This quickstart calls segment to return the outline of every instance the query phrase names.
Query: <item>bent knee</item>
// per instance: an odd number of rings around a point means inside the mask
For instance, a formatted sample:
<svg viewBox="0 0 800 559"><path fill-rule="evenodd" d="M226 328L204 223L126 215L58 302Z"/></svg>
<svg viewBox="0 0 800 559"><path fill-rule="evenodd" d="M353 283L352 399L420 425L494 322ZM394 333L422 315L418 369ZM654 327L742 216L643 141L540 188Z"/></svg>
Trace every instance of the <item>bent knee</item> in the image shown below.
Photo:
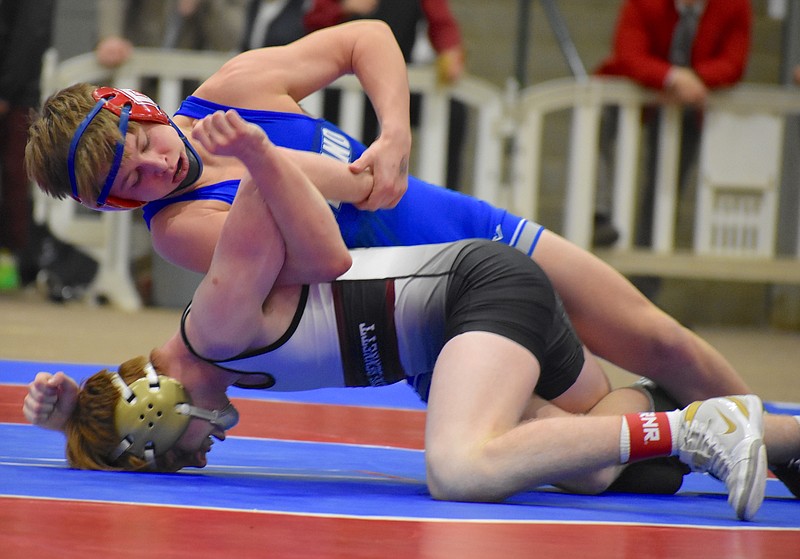
<svg viewBox="0 0 800 559"><path fill-rule="evenodd" d="M440 472L433 473L429 471L427 477L427 487L432 497L437 500L463 502L496 502L501 501L508 496L492 490L489 484L480 479L467 476L450 475Z"/></svg>
<svg viewBox="0 0 800 559"><path fill-rule="evenodd" d="M465 457L456 457L452 454L442 453L438 458L434 453L426 452L426 478L429 491L432 497L438 500L472 502L492 502L501 500L507 496L501 493L486 471L480 465L480 459L469 459Z"/></svg>

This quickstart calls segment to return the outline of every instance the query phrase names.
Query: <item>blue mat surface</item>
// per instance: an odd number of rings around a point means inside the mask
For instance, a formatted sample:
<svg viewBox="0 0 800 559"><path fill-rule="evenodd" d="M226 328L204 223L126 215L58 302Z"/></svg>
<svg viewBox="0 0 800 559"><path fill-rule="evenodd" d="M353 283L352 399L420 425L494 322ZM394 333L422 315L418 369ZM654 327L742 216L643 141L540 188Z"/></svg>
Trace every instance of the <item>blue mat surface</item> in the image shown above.
<svg viewBox="0 0 800 559"><path fill-rule="evenodd" d="M208 468L167 475L75 471L66 466L63 435L27 425L7 423L0 425L0 495L128 503L155 504L236 510L256 510L323 515L526 522L579 522L751 528L800 529L798 502L778 480L768 480L766 501L753 523L738 523L727 503L724 485L707 475L695 474L688 475L677 496L645 496L614 494L599 496L570 495L548 487L518 495L501 504L454 503L435 501L429 496L424 481L425 472L423 452L395 448L234 437L213 446ZM290 394L268 394L269 399L389 408L423 409L413 392L406 386L399 385L380 389L339 389ZM27 384L39 370L60 370L81 379L104 366L0 361L0 384ZM233 397L265 397L262 392L233 390ZM796 406L783 404L770 407L776 412L797 413Z"/></svg>

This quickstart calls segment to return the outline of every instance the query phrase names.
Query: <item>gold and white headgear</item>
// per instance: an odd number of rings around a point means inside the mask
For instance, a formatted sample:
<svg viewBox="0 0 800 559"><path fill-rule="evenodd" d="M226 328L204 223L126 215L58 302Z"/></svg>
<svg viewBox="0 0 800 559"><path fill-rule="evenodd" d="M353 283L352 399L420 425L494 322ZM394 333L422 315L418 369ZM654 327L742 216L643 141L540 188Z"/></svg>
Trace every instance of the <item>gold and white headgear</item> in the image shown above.
<svg viewBox="0 0 800 559"><path fill-rule="evenodd" d="M204 419L225 430L232 428L238 421L238 413L231 403L222 410L208 410L191 405L191 399L182 384L173 378L157 373L150 362L144 366L145 376L128 385L117 372L110 372L112 382L120 392L120 397L115 408L115 427L122 440L109 458L114 461L127 452L146 460L152 466L156 466L155 458L164 454L174 445L187 429L191 416Z"/></svg>

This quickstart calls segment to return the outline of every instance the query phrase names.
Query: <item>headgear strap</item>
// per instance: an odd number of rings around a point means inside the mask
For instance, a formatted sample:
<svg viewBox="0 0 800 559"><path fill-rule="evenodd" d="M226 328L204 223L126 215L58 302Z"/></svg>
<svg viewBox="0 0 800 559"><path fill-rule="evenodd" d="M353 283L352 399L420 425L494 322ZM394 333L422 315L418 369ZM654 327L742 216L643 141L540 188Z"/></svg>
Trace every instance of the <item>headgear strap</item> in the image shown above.
<svg viewBox="0 0 800 559"><path fill-rule="evenodd" d="M115 427L122 440L109 457L113 461L126 452L147 460L154 467L156 458L169 450L185 431L191 418L180 411L180 405L190 402L189 395L178 381L170 377L158 375L150 362L145 367L145 377L138 379L128 386L117 372L110 373L112 382L121 393L115 408Z"/></svg>
<svg viewBox="0 0 800 559"><path fill-rule="evenodd" d="M156 468L155 458L164 454L177 442L188 426L191 417L201 418L224 430L228 430L235 426L239 418L238 412L230 402L221 410L209 410L192 406L190 397L180 382L170 377L158 374L150 362L144 366L145 376L128 385L117 372L109 373L113 384L121 393L115 409L115 425L121 440L109 457L112 462L127 452L147 460L151 467Z"/></svg>

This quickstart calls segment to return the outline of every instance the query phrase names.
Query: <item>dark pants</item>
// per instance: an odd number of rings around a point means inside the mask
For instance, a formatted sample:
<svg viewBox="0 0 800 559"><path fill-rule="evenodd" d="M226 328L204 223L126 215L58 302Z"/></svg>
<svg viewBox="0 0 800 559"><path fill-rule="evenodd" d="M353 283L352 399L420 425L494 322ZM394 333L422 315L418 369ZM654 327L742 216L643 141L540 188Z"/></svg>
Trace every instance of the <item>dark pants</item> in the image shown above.
<svg viewBox="0 0 800 559"><path fill-rule="evenodd" d="M26 107L12 106L9 112L0 118L0 247L7 248L16 253L21 251L27 246L32 218L32 207L30 186L25 172L24 161L28 119L30 109Z"/></svg>
<svg viewBox="0 0 800 559"><path fill-rule="evenodd" d="M649 248L652 244L652 236L658 156L659 152L658 140L661 123L661 110L656 107L644 108L643 116L644 140L645 151L634 236L634 245ZM615 105L605 109L602 116L600 134L600 171L598 179L597 204L597 213L608 214L611 208L611 187L613 163L616 146L618 109ZM679 145L678 194L679 203L685 189L688 176L698 160L700 140L702 131L702 113L692 109L685 109L682 113L682 131ZM634 283L649 299L655 299L660 291L661 279L656 277L642 276L630 278Z"/></svg>
<svg viewBox="0 0 800 559"><path fill-rule="evenodd" d="M644 129L644 157L635 231L635 245L646 247L652 244L652 230L654 211L657 165L659 150L658 140L661 122L661 112L657 107L644 108L642 125ZM613 165L616 147L617 132L618 106L609 106L604 109L601 120L599 152L600 156L597 191L597 212L606 215L611 214L611 186L613 178ZM698 160L701 133L702 115L695 110L687 109L682 112L682 133L679 148L678 191L679 197L683 193L689 173Z"/></svg>

